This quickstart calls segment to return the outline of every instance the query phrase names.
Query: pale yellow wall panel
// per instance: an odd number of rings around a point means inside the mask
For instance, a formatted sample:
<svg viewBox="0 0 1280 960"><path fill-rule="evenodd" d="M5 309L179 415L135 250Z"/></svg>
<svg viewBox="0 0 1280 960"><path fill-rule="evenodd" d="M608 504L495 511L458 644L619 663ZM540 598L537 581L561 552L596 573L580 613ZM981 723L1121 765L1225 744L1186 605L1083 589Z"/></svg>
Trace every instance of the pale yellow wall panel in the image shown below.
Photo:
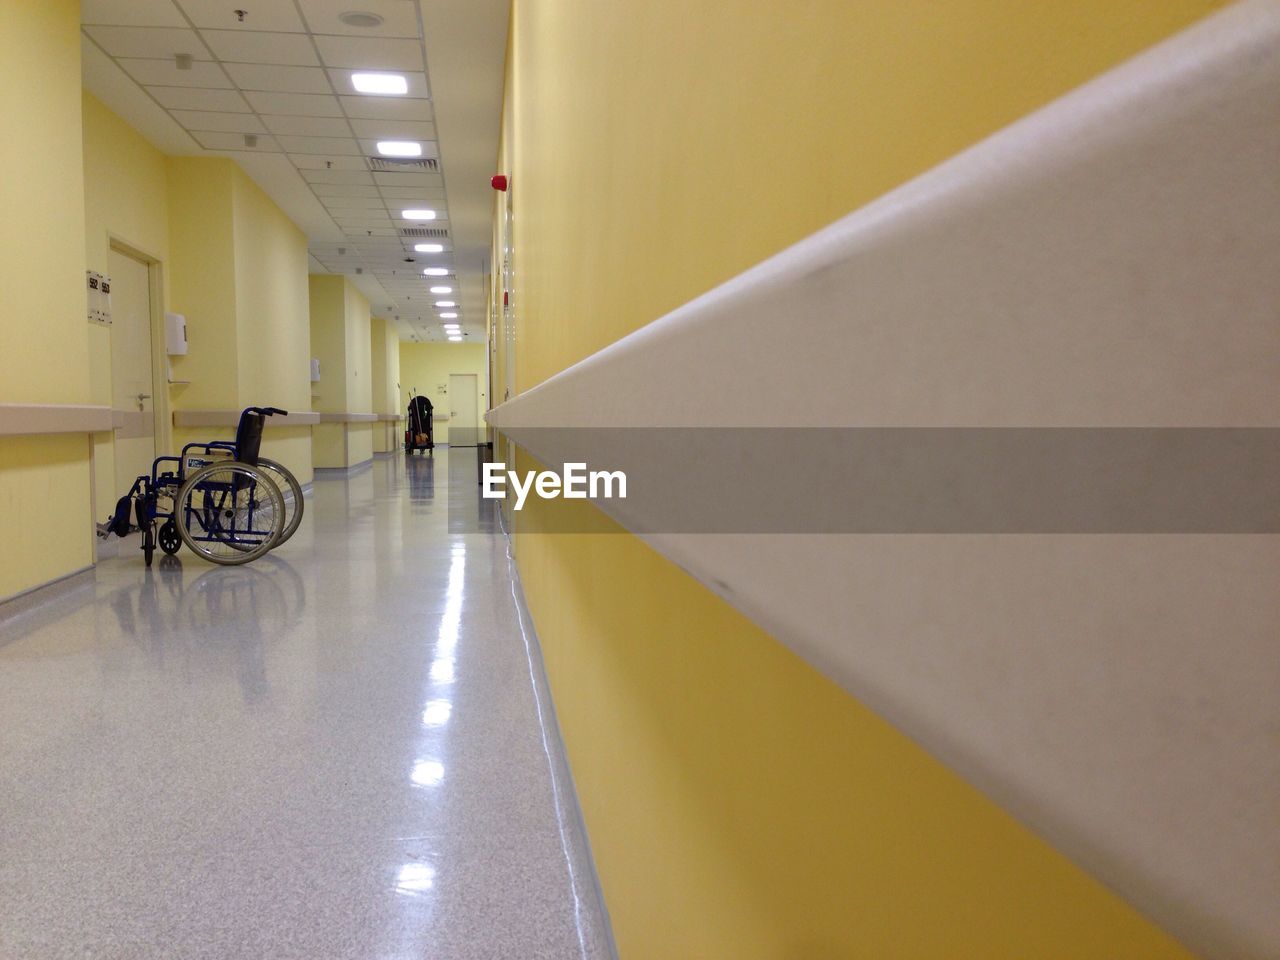
<svg viewBox="0 0 1280 960"><path fill-rule="evenodd" d="M315 469L330 469L345 468L348 464L346 448L346 425L342 423L328 422L315 425L312 429L312 462Z"/></svg>
<svg viewBox="0 0 1280 960"><path fill-rule="evenodd" d="M84 568L92 564L92 542L90 436L86 434L64 434L49 436L0 437L0 601Z"/></svg>
<svg viewBox="0 0 1280 960"><path fill-rule="evenodd" d="M347 423L347 466L354 466L368 461L374 453L374 435L376 424L371 422L365 423Z"/></svg>
<svg viewBox="0 0 1280 960"><path fill-rule="evenodd" d="M237 322L236 265L233 182L237 172L233 161L220 158L168 157L166 163L169 206L170 266L170 309L187 317L189 354L172 360L174 377L192 382L173 392L174 409L233 409L239 407L239 376L236 353L240 348Z"/></svg>
<svg viewBox="0 0 1280 960"><path fill-rule="evenodd" d="M344 299L347 412L368 413L373 411L373 388L371 350L370 306L366 297L348 281L344 279Z"/></svg>
<svg viewBox="0 0 1280 960"><path fill-rule="evenodd" d="M309 396L309 329L307 244L305 235L238 166L232 176L234 223L235 304L237 323L238 406L275 406L287 409L307 409Z"/></svg>
<svg viewBox="0 0 1280 960"><path fill-rule="evenodd" d="M311 274L309 278L309 335L310 357L320 361L320 380L310 383L311 410L333 413L347 413L346 341L345 324L345 278L340 276Z"/></svg>
<svg viewBox="0 0 1280 960"><path fill-rule="evenodd" d="M313 477L313 469L311 448L312 438L312 428L308 426L298 427L273 427L265 431L260 455L279 462L292 472L301 485L309 483Z"/></svg>
<svg viewBox="0 0 1280 960"><path fill-rule="evenodd" d="M560 721L623 958L942 957L1186 957L1183 949L1112 894L671 564L628 535L545 535L565 502L533 504L514 517L520 571L544 651ZM922 172L1222 4L1205 0L1014 3L1009 0L823 2L755 5L741 17L714 3L514 0L500 168L511 177L514 218L516 357L495 337L499 385L513 363L518 390L530 387ZM402 348L404 383L412 386L408 349Z"/></svg>
<svg viewBox="0 0 1280 960"><path fill-rule="evenodd" d="M0 12L0 111L7 130L0 143L0 285L5 290L0 312L0 402L88 403L90 396L86 310L80 71L79 4L73 0L38 2L7 1Z"/></svg>

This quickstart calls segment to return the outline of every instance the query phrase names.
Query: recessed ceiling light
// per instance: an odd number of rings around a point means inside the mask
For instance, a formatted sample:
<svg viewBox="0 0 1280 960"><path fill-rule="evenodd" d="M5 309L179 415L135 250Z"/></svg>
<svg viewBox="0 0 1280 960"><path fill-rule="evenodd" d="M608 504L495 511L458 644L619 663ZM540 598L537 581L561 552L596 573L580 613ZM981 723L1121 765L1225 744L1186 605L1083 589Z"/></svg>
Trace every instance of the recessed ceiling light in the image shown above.
<svg viewBox="0 0 1280 960"><path fill-rule="evenodd" d="M376 13L361 11L348 11L339 14L338 19L347 26L359 28L375 28L381 25L384 21L382 17Z"/></svg>
<svg viewBox="0 0 1280 960"><path fill-rule="evenodd" d="M452 335L448 337L448 341L455 342L461 342L463 339L463 337L459 335Z"/></svg>
<svg viewBox="0 0 1280 960"><path fill-rule="evenodd" d="M352 85L357 92L376 95L403 95L407 93L408 86L407 80L403 75L386 73L353 73L351 77Z"/></svg>
<svg viewBox="0 0 1280 960"><path fill-rule="evenodd" d="M436 211L431 209L404 209L402 212L402 218L406 220L434 220L436 217Z"/></svg>
<svg viewBox="0 0 1280 960"><path fill-rule="evenodd" d="M429 276L448 276L449 271L445 268L432 267L434 268L427 268L423 270L424 275Z"/></svg>
<svg viewBox="0 0 1280 960"><path fill-rule="evenodd" d="M421 253L436 253L443 252L443 244L435 243L422 243L414 245L414 251Z"/></svg>
<svg viewBox="0 0 1280 960"><path fill-rule="evenodd" d="M456 302L447 300L442 300L435 303L436 308L450 308L456 306Z"/></svg>
<svg viewBox="0 0 1280 960"><path fill-rule="evenodd" d="M446 319L454 319L459 315L455 312L445 312L440 314L440 317Z"/></svg>
<svg viewBox="0 0 1280 960"><path fill-rule="evenodd" d="M420 143L409 141L391 141L380 141L376 144L379 154L383 156L404 158L413 157L420 157L422 153L422 147Z"/></svg>
<svg viewBox="0 0 1280 960"><path fill-rule="evenodd" d="M449 286L433 286L429 288L431 293L436 294L448 294L453 292L453 288Z"/></svg>

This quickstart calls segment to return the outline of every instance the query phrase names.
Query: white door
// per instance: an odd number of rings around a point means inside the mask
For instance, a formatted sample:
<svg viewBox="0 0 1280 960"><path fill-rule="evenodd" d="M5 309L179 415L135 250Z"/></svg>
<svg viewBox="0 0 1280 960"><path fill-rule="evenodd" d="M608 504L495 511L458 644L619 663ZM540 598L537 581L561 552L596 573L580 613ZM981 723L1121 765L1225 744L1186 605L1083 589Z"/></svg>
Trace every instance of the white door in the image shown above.
<svg viewBox="0 0 1280 960"><path fill-rule="evenodd" d="M149 473L155 454L154 395L149 269L147 264L113 248L109 254L109 275L112 281L111 298L112 320L110 338L111 346L112 394L113 417L116 423L114 450L116 487L122 494L141 473Z"/></svg>
<svg viewBox="0 0 1280 960"><path fill-rule="evenodd" d="M449 446L477 446L479 426L477 376L473 374L450 374L449 393L450 405Z"/></svg>

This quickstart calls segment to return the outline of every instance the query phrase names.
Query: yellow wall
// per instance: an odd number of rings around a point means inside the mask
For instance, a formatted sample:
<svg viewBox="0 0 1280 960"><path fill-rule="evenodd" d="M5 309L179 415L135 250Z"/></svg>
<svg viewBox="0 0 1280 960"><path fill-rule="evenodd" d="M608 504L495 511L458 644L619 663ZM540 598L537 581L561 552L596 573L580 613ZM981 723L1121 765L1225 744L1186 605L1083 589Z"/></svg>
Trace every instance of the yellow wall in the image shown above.
<svg viewBox="0 0 1280 960"><path fill-rule="evenodd" d="M373 409L372 341L369 301L344 276L314 274L309 277L310 297L310 357L320 360L320 381L311 384L312 410L334 414L369 414ZM313 458L316 467L343 468L363 463L373 456L374 426L370 423L324 422L313 429Z"/></svg>
<svg viewBox="0 0 1280 960"><path fill-rule="evenodd" d="M451 407L448 391L450 374L475 374L477 378L478 405L480 411L487 409L486 386L486 351L483 343L424 343L401 341L399 347L401 386L400 410L407 409L411 389L427 397L433 405L435 443L449 443L449 415ZM477 423L482 425L481 413L477 412Z"/></svg>
<svg viewBox="0 0 1280 960"><path fill-rule="evenodd" d="M1180 946L717 598L630 536L542 535L564 503L538 501L517 517L517 555L621 953L624 958L1182 957ZM501 169L511 175L515 213L517 387L527 388L858 207L1220 5L1206 0L1058 0L1030 5L1003 0L871 0L752 5L750 15L728 16L723 4L514 0Z"/></svg>
<svg viewBox="0 0 1280 960"><path fill-rule="evenodd" d="M161 263L161 278L165 290L161 307L168 302L169 220L166 163L164 155L87 91L82 95L86 239L85 246L88 268L109 275L108 258L111 243L121 243ZM87 323L92 403L112 406L111 327ZM105 517L122 491L116 489L113 433L94 434L95 513ZM156 435L157 451L162 451L169 437ZM157 394L167 386L157 383Z"/></svg>
<svg viewBox="0 0 1280 960"><path fill-rule="evenodd" d="M86 332L85 262L80 75L79 3L69 0L29 3L6 0L0 6L0 112L7 127L0 148L0 281L5 292L0 304L0 403L89 403L92 395ZM91 445L88 435L0 438L0 599L86 567L92 561L91 516Z"/></svg>
<svg viewBox="0 0 1280 960"><path fill-rule="evenodd" d="M397 332L392 322L382 318L373 318L370 325L371 343L372 411L380 415L401 414L399 396L400 367L399 362L399 341ZM388 452L396 449L401 441L399 422L380 421L374 429L374 452Z"/></svg>

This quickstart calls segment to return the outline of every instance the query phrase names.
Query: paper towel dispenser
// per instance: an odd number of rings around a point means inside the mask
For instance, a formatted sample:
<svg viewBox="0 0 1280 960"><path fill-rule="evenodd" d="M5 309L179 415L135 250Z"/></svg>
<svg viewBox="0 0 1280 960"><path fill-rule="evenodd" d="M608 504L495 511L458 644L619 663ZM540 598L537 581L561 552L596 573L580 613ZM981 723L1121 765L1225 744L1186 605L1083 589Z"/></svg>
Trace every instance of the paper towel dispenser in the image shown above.
<svg viewBox="0 0 1280 960"><path fill-rule="evenodd" d="M188 346L185 315L165 312L165 333L166 353L171 356L179 356L188 354Z"/></svg>

